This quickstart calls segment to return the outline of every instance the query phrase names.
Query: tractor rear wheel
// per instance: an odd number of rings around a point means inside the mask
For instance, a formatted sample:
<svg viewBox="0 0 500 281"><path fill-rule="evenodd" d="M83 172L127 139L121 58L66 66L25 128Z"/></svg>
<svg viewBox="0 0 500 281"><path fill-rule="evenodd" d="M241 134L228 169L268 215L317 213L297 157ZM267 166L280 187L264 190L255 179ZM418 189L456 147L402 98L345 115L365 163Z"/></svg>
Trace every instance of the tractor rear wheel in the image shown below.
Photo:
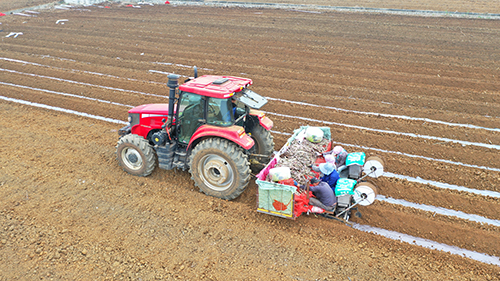
<svg viewBox="0 0 500 281"><path fill-rule="evenodd" d="M273 137L270 133L270 132L260 125L256 125L252 130L250 134L255 143L254 148L252 148L252 152L256 154L265 155L271 157L274 151L274 144Z"/></svg>
<svg viewBox="0 0 500 281"><path fill-rule="evenodd" d="M248 160L241 147L227 140L218 138L209 138L199 143L192 151L190 158L190 172L195 184L203 192L208 195L227 200L231 200L236 198L244 191L250 180L250 170Z"/></svg>
<svg viewBox="0 0 500 281"><path fill-rule="evenodd" d="M156 155L153 148L149 143L149 141L140 136L133 134L127 134L119 139L116 148L117 161L124 171L136 176L147 176L151 174L156 165Z"/></svg>

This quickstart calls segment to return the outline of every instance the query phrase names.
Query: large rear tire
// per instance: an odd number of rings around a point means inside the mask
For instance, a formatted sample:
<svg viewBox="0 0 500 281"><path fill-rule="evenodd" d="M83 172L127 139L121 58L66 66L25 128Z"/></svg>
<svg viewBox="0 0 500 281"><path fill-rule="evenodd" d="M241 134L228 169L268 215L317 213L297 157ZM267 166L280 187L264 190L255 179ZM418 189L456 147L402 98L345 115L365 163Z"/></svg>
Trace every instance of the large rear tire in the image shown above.
<svg viewBox="0 0 500 281"><path fill-rule="evenodd" d="M256 154L265 155L269 157L274 153L274 144L273 137L270 133L270 132L260 125L256 125L252 130L250 134L255 143L254 148L252 148L252 152Z"/></svg>
<svg viewBox="0 0 500 281"><path fill-rule="evenodd" d="M156 155L154 149L149 143L149 141L140 136L132 134L128 134L119 139L116 148L117 161L124 171L136 176L147 176L151 174L156 165Z"/></svg>
<svg viewBox="0 0 500 281"><path fill-rule="evenodd" d="M209 138L199 143L193 150L189 158L191 176L195 183L205 194L227 200L231 200L236 198L244 191L250 180L250 169L247 157L239 146L227 140L218 138Z"/></svg>

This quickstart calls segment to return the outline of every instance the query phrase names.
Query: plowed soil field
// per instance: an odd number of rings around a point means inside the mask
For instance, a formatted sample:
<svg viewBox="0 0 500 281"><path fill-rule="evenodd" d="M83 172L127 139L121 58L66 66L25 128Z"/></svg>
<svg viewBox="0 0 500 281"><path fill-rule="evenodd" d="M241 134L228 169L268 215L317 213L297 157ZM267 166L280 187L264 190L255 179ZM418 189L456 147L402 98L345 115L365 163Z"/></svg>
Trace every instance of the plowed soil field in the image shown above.
<svg viewBox="0 0 500 281"><path fill-rule="evenodd" d="M156 169L150 177L135 177L123 172L114 157L118 131L126 122L129 108L142 104L168 102L167 73L176 73L188 78L196 64L201 74L231 75L253 78L253 90L270 99L263 109L274 122L273 135L278 150L294 130L303 125L330 126L334 141L349 150L384 156L388 175L375 180L381 197L373 205L360 208L362 218L352 217L353 224L375 227L486 255L498 261L500 256L500 51L500 21L494 20L270 9L201 7L164 5L130 7L114 4L58 10L42 10L30 16L11 15L0 17L0 139L0 280L420 280L500 280L500 266L388 238L314 215L303 215L294 221L255 212L257 187L253 180L241 197L229 202L204 195L194 185L188 171ZM498 12L490 0L491 7L477 12Z"/></svg>

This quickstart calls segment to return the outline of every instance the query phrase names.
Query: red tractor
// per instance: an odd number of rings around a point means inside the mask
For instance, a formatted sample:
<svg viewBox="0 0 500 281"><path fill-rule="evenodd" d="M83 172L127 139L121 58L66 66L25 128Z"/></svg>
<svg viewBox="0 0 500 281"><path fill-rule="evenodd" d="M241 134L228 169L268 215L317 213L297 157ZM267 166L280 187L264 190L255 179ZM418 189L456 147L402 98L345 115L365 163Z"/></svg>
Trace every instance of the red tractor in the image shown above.
<svg viewBox="0 0 500 281"><path fill-rule="evenodd" d="M149 104L138 106L130 110L128 120L130 124L118 130L120 136L116 148L117 158L120 165L126 172L138 176L147 176L151 174L158 163L159 168L169 170L176 168L184 170L188 169L196 185L206 194L228 200L236 199L244 190L249 183L251 172L250 163L266 163L274 151L273 136L269 133L274 123L259 110L266 103L266 99L248 88L252 83L251 79L228 76L205 75L198 78L195 68L195 78L186 80L183 85L178 85L179 75L173 74L168 76L169 104Z"/></svg>

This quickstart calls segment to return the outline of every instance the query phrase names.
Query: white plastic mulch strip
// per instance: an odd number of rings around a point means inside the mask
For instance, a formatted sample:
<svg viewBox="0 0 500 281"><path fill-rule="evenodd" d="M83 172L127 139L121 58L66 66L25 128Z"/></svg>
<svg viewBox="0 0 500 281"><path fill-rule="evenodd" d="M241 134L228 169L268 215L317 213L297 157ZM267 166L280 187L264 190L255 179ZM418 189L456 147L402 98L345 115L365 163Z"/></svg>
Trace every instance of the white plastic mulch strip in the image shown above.
<svg viewBox="0 0 500 281"><path fill-rule="evenodd" d="M75 84L88 86L101 88L109 90L124 92L132 93L150 96L160 97L165 98L165 96L147 93L138 91L121 89L119 88L104 86L81 82L65 79L60 78L41 75L39 75L31 73L26 73L13 70L6 69L0 68L0 71L8 72L18 74L48 79L64 82Z"/></svg>
<svg viewBox="0 0 500 281"><path fill-rule="evenodd" d="M317 10L329 10L346 12L369 13L394 14L408 16L440 17L474 18L479 19L500 19L500 14L486 13L461 12L455 11L456 12L444 11L422 10L411 9L377 8L353 6L354 7L342 6L316 5L314 4L297 4L275 3L236 2L228 1L219 1L213 0L215 1L170 1L171 4L176 5L192 5L196 6L205 5L228 7L259 8L284 9ZM160 3L164 0L148 0L154 3Z"/></svg>
<svg viewBox="0 0 500 281"><path fill-rule="evenodd" d="M436 187L444 189L448 189L457 191L461 191L475 194L483 196L487 196L495 198L500 198L500 193L495 191L485 190L479 190L465 187L451 184L428 180L421 179L420 177L415 178L407 176L395 174L389 172L385 172L383 176L388 177L396 178L412 182L423 184L427 184Z"/></svg>
<svg viewBox="0 0 500 281"><path fill-rule="evenodd" d="M14 15L22 16L29 17L33 17L33 15L31 15L19 12L15 12L17 13L11 13Z"/></svg>
<svg viewBox="0 0 500 281"><path fill-rule="evenodd" d="M69 10L69 7L66 7L62 5L61 5L54 6L54 9L65 10Z"/></svg>
<svg viewBox="0 0 500 281"><path fill-rule="evenodd" d="M441 159L409 154L401 152L395 151L391 151L363 146L351 144L336 142L336 144L353 147L381 152L386 153L402 155L403 156L413 158L418 158L428 160L430 161L441 162L449 164L461 166L486 170L498 172L500 172L500 169L498 168L482 166L475 165L452 161L450 160Z"/></svg>
<svg viewBox="0 0 500 281"><path fill-rule="evenodd" d="M383 229L366 225L362 225L354 223L352 227L358 230L383 236L391 239L408 243L412 245L416 245L434 250L442 251L457 255L468 258L485 263L500 266L500 258L498 257L485 254L445 244L440 243L430 240L405 234L393 231Z"/></svg>
<svg viewBox="0 0 500 281"><path fill-rule="evenodd" d="M24 35L23 34L22 32L10 32L9 34L5 36L6 38L11 37L16 38L20 35Z"/></svg>
<svg viewBox="0 0 500 281"><path fill-rule="evenodd" d="M478 126L470 124L454 123L437 120L426 118L421 118L402 115L398 115L388 114L373 112L366 112L354 110L350 110L342 108L336 107L319 105L302 102L288 100L270 97L266 97L267 99L282 102L295 104L312 107L317 107L339 111L358 114L363 115L368 115L380 117L393 118L401 119L406 120L410 120L421 121L429 123L434 123L449 126L454 126L475 129L479 129L491 131L500 132L500 128L491 128Z"/></svg>
<svg viewBox="0 0 500 281"><path fill-rule="evenodd" d="M335 122L320 120L303 117L269 112L265 112L266 114L278 116L286 118L290 118L313 122L339 126L368 131L390 134L397 135L406 136L414 138L419 138L431 140L436 140L446 142L450 142L460 144L463 146L475 146L487 148L492 149L500 150L500 145L482 143L465 141L453 139L424 135L386 130L377 129L353 125L346 124Z"/></svg>
<svg viewBox="0 0 500 281"><path fill-rule="evenodd" d="M270 3L242 2L224 1L176 1L154 0L149 0L146 2L138 0L131 0L126 3L148 4L152 6L155 4L161 5L169 3L172 5L199 6L233 7L256 8L285 9L298 12L315 13L320 13L322 12L310 10L325 10L347 12L367 13L390 14L409 16L440 17L473 18L478 19L500 19L500 14L488 13L458 12L426 10L406 9L359 7L361 6L334 6L326 5L304 4ZM86 5L99 4L103 2L102 0L66 0L67 3L78 5ZM68 5L60 5L55 7L57 9L65 9L72 7ZM111 2L119 2L118 0L114 0ZM100 8L102 6L96 6Z"/></svg>
<svg viewBox="0 0 500 281"><path fill-rule="evenodd" d="M12 98L9 98L4 96L0 96L0 99L3 100L31 106L41 108L57 111L67 113L74 114L80 116L91 118L103 121L120 124L127 124L129 123L121 120L120 120L98 116L90 114L62 108L52 106L43 104L26 101Z"/></svg>
<svg viewBox="0 0 500 281"><path fill-rule="evenodd" d="M165 83L164 83L153 81L140 80L138 79L121 77L113 75L96 72L82 70L74 69L70 69L52 66L26 61L21 60L2 57L0 57L0 61L1 60L18 63L31 65L36 66L61 70L75 72L79 72L94 75L113 78L116 79L123 79L129 81L140 82L165 85ZM57 57L53 57L49 55L42 55L42 58L52 58L60 60L75 62L78 62L75 60Z"/></svg>
<svg viewBox="0 0 500 281"><path fill-rule="evenodd" d="M155 70L149 70L149 72L154 73L166 75L176 74L175 73L171 72L166 72ZM179 76L183 77L187 77L189 76L181 75Z"/></svg>
<svg viewBox="0 0 500 281"><path fill-rule="evenodd" d="M135 106L123 104L101 99L92 98L84 96L77 95L61 92L54 91L26 86L14 84L10 83L0 82L0 85L4 85L9 86L38 91L54 94L71 97L82 99L85 99L95 101L102 103L110 104L114 105L127 107L131 108Z"/></svg>
<svg viewBox="0 0 500 281"><path fill-rule="evenodd" d="M179 64L163 62L154 62L152 63L160 65L175 66L185 68L189 68L191 69L195 67L195 66ZM197 69L209 71L214 71L214 69L203 68L199 68Z"/></svg>
<svg viewBox="0 0 500 281"><path fill-rule="evenodd" d="M483 224L488 224L493 226L500 227L500 221L473 214L469 214L459 211L434 206L415 203L411 202L401 199L397 199L389 197L382 195L377 195L376 198L379 201L386 202L391 204L403 206L408 207L441 215L455 217L466 220Z"/></svg>

